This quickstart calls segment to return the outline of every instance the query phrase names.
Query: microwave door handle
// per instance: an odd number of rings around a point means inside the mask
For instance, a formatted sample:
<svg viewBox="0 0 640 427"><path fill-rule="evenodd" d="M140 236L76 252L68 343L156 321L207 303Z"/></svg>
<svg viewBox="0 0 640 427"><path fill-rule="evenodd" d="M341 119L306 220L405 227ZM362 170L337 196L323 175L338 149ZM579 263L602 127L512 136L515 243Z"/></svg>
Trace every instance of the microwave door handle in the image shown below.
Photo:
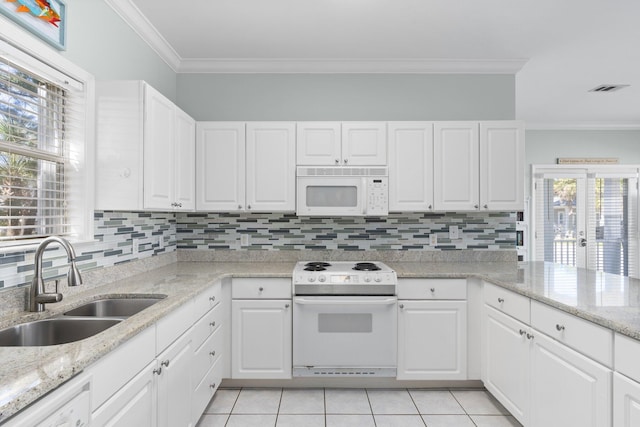
<svg viewBox="0 0 640 427"><path fill-rule="evenodd" d="M362 192L361 196L362 210L362 214L365 215L367 214L367 185L367 181L365 177L362 177L361 180L362 185L361 186Z"/></svg>
<svg viewBox="0 0 640 427"><path fill-rule="evenodd" d="M309 305L389 305L397 303L397 299L393 298L389 298L381 300L372 300L368 299L358 300L329 300L315 299L295 298L294 301L296 304Z"/></svg>

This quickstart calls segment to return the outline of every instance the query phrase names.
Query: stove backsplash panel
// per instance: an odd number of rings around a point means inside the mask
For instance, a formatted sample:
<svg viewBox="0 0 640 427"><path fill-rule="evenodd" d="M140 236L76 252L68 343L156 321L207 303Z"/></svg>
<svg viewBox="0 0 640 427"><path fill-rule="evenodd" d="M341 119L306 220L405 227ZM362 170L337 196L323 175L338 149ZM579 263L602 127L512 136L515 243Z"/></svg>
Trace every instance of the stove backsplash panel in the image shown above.
<svg viewBox="0 0 640 427"><path fill-rule="evenodd" d="M516 250L516 212L468 213L405 213L391 214L386 217L344 217L338 218L298 217L294 214L220 213L177 213L177 248L196 250L240 250L244 249L281 251L302 250L335 250L356 251L379 250L424 251L472 250ZM458 226L459 238L453 240L449 238L449 226ZM430 246L430 237L434 233L437 237L437 246ZM242 245L242 235L249 236L247 247Z"/></svg>

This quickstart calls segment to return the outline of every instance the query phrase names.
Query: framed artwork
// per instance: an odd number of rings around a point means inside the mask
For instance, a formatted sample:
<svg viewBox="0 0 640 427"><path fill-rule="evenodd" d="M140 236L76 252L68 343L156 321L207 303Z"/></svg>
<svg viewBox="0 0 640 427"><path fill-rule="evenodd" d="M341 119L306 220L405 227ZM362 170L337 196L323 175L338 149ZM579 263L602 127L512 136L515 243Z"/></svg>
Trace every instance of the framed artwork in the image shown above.
<svg viewBox="0 0 640 427"><path fill-rule="evenodd" d="M64 50L66 46L66 41L65 37L66 29L66 4L61 0L0 0L0 12L45 41L60 50Z"/></svg>

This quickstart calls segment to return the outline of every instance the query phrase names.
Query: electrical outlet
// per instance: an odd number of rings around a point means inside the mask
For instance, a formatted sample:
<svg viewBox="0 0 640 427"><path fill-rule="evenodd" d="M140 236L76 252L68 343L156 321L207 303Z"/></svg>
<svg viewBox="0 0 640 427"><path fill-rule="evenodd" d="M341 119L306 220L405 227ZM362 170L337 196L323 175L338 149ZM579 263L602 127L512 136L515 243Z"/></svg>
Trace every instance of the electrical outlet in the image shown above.
<svg viewBox="0 0 640 427"><path fill-rule="evenodd" d="M450 226L449 229L449 238L452 240L454 240L459 238L459 230L458 226Z"/></svg>
<svg viewBox="0 0 640 427"><path fill-rule="evenodd" d="M133 239L132 242L132 253L133 255L137 255L139 252L139 239Z"/></svg>
<svg viewBox="0 0 640 427"><path fill-rule="evenodd" d="M430 246L437 246L438 242L437 235L434 233L433 233L429 235L429 242Z"/></svg>
<svg viewBox="0 0 640 427"><path fill-rule="evenodd" d="M245 247L250 245L250 235L246 234L241 234L241 246Z"/></svg>
<svg viewBox="0 0 640 427"><path fill-rule="evenodd" d="M164 238L163 236L159 236L158 241L158 247L159 249L163 249L165 246Z"/></svg>

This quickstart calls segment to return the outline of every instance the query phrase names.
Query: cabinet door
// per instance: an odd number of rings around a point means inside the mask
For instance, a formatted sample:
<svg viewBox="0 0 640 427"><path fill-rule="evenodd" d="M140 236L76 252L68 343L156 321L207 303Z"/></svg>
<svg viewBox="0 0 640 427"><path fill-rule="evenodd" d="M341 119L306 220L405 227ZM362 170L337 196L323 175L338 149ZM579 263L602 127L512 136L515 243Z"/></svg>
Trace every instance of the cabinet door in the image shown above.
<svg viewBox="0 0 640 427"><path fill-rule="evenodd" d="M483 372L482 379L487 390L502 403L509 412L524 425L528 425L529 410L530 364L530 342L527 338L528 327L515 319L500 312L485 304L484 308L485 312L483 323L484 334L483 347ZM563 425L551 423L550 425Z"/></svg>
<svg viewBox="0 0 640 427"><path fill-rule="evenodd" d="M606 427L611 425L611 399L612 375L611 370L555 341L534 329L534 336L532 340L531 371L532 376L530 425L534 427L546 427L554 425L566 427Z"/></svg>
<svg viewBox="0 0 640 427"><path fill-rule="evenodd" d="M175 121L175 108L173 103L149 86L145 84L144 109L144 188L144 209L173 209L172 203L175 203L174 194L175 166L174 151Z"/></svg>
<svg viewBox="0 0 640 427"><path fill-rule="evenodd" d="M287 211L295 211L295 123L286 123L269 122L265 123L247 123L246 170L247 174L246 193L247 210L262 212Z"/></svg>
<svg viewBox="0 0 640 427"><path fill-rule="evenodd" d="M244 210L245 206L245 124L236 122L199 122L197 126L196 155L196 209L207 211L231 211Z"/></svg>
<svg viewBox="0 0 640 427"><path fill-rule="evenodd" d="M93 412L91 426L98 427L128 427L132 426L141 427L157 427L157 402L154 373L158 363L154 360L107 401Z"/></svg>
<svg viewBox="0 0 640 427"><path fill-rule="evenodd" d="M631 427L640 426L640 384L616 372L613 375L613 427Z"/></svg>
<svg viewBox="0 0 640 427"><path fill-rule="evenodd" d="M320 165L335 166L340 164L341 160L341 126L339 122L299 122L295 125L297 129L296 150L297 165Z"/></svg>
<svg viewBox="0 0 640 427"><path fill-rule="evenodd" d="M286 379L291 378L292 364L292 320L291 300L232 300L232 378L269 379Z"/></svg>
<svg viewBox="0 0 640 427"><path fill-rule="evenodd" d="M398 321L398 379L451 380L462 380L466 379L467 368L466 301L435 301L403 300L399 302Z"/></svg>
<svg viewBox="0 0 640 427"><path fill-rule="evenodd" d="M389 211L433 211L433 124L426 122L407 122L405 123L389 123L388 127L389 139Z"/></svg>
<svg viewBox="0 0 640 427"><path fill-rule="evenodd" d="M480 122L480 204L482 210L505 211L515 211L524 209L524 176L525 160L524 127L522 122L510 121L506 122Z"/></svg>
<svg viewBox="0 0 640 427"><path fill-rule="evenodd" d="M175 201L178 210L195 210L195 204L195 121L188 115L176 107L176 136L174 144L175 156Z"/></svg>
<svg viewBox="0 0 640 427"><path fill-rule="evenodd" d="M436 211L467 211L479 209L479 157L478 122L435 122L434 127L434 206Z"/></svg>
<svg viewBox="0 0 640 427"><path fill-rule="evenodd" d="M173 427L192 426L191 411L191 398L194 388L191 383L191 374L194 350L192 346L191 334L188 332L157 357L159 369L157 376L158 404L158 426Z"/></svg>
<svg viewBox="0 0 640 427"><path fill-rule="evenodd" d="M383 166L387 164L387 153L386 122L344 122L342 125L342 164L355 166L364 165L379 165Z"/></svg>

